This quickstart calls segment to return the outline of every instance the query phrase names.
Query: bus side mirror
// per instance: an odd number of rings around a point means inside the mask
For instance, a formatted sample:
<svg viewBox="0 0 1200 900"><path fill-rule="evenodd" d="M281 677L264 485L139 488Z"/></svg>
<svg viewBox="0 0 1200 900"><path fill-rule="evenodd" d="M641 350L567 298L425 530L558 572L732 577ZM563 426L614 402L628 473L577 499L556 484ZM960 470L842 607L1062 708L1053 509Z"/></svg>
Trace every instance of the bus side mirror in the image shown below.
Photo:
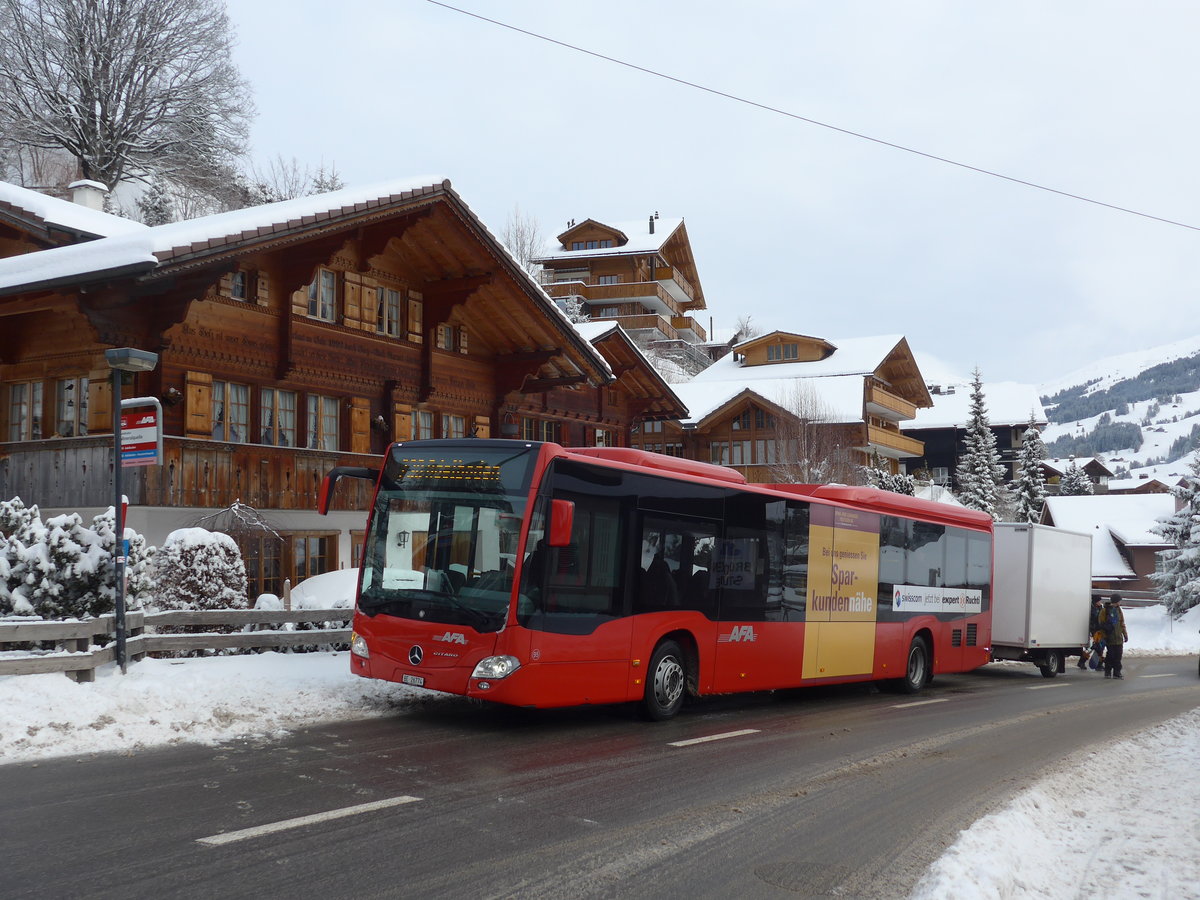
<svg viewBox="0 0 1200 900"><path fill-rule="evenodd" d="M331 469L322 480L317 499L317 510L320 515L326 515L334 487L339 479L343 477L351 477L367 479L376 482L381 470L370 468L338 466Z"/></svg>
<svg viewBox="0 0 1200 900"><path fill-rule="evenodd" d="M551 547L565 547L570 545L572 536L575 505L573 501L557 499L551 501L551 508L550 525L547 544Z"/></svg>

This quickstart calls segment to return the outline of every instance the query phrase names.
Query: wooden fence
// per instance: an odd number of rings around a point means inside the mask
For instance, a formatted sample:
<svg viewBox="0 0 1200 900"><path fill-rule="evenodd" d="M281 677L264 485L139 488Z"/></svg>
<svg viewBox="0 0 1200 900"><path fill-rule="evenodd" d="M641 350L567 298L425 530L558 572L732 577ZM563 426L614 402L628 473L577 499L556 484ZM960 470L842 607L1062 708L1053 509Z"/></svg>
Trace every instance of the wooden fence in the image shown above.
<svg viewBox="0 0 1200 900"><path fill-rule="evenodd" d="M331 623L348 622L354 613L350 608L315 610L227 610L207 611L129 612L126 617L127 638L126 645L127 659L134 662L153 652L235 649L273 649L349 642L349 627L324 627ZM80 621L0 621L0 676L63 672L76 681L91 682L98 667L115 659L115 629L113 614ZM166 626L219 626L238 629L232 632L157 633L156 629ZM257 630L292 623L305 623L323 626L305 630ZM42 649L30 650L19 645L37 644Z"/></svg>

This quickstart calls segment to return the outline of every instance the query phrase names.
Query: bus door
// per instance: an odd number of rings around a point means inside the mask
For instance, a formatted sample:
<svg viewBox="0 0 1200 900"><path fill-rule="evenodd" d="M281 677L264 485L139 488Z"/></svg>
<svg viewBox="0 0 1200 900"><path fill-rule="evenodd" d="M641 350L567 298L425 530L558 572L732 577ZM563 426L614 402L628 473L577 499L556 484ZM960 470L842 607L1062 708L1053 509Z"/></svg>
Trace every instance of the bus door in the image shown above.
<svg viewBox="0 0 1200 900"><path fill-rule="evenodd" d="M531 523L517 612L518 623L529 629L529 663L537 668L540 693L562 702L583 703L624 702L629 665L632 624L625 607L622 574L622 555L625 544L619 499L556 491L554 497L574 503L572 538L567 546L549 546L545 510L540 506Z"/></svg>
<svg viewBox="0 0 1200 900"><path fill-rule="evenodd" d="M645 512L640 517L636 559L628 586L633 615L633 656L641 663L630 671L630 693L640 693L640 682L659 637L668 631L683 630L694 636L700 652L699 683L706 686L712 679L714 621L717 608L717 589L714 572L720 523L706 519Z"/></svg>

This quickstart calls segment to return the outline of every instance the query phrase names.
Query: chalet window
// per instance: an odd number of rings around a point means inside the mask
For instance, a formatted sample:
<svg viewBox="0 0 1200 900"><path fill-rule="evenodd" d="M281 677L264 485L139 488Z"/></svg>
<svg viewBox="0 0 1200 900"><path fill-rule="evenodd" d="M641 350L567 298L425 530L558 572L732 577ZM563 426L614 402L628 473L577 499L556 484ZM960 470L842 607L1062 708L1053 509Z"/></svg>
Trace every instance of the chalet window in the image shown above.
<svg viewBox="0 0 1200 900"><path fill-rule="evenodd" d="M711 462L720 465L729 465L729 442L725 441L713 441L710 446L711 452Z"/></svg>
<svg viewBox="0 0 1200 900"><path fill-rule="evenodd" d="M309 394L307 398L307 435L306 448L334 451L339 450L339 404L336 398Z"/></svg>
<svg viewBox="0 0 1200 900"><path fill-rule="evenodd" d="M731 420L731 430L750 430L751 411L747 409Z"/></svg>
<svg viewBox="0 0 1200 900"><path fill-rule="evenodd" d="M434 412L423 410L414 411L413 418L413 439L418 440L431 439L435 437L434 432Z"/></svg>
<svg viewBox="0 0 1200 900"><path fill-rule="evenodd" d="M264 593L283 596L285 579L294 586L307 577L336 569L338 536L334 533L284 533L277 535L244 534L236 538L246 567L248 593L252 598Z"/></svg>
<svg viewBox="0 0 1200 900"><path fill-rule="evenodd" d="M620 316L620 308L615 306L601 307L596 315L600 318L608 318Z"/></svg>
<svg viewBox="0 0 1200 900"><path fill-rule="evenodd" d="M619 284L621 280L621 275L603 275L598 276L597 283L601 285Z"/></svg>
<svg viewBox="0 0 1200 900"><path fill-rule="evenodd" d="M730 456L728 465L746 465L752 463L751 446L751 442L747 440L740 440L731 442L730 447Z"/></svg>
<svg viewBox="0 0 1200 900"><path fill-rule="evenodd" d="M551 420L545 420L526 417L522 421L523 439L561 443L561 423Z"/></svg>
<svg viewBox="0 0 1200 900"><path fill-rule="evenodd" d="M250 390L248 386L213 380L212 386L212 440L240 443L248 442L250 433L249 422Z"/></svg>
<svg viewBox="0 0 1200 900"><path fill-rule="evenodd" d="M612 248L612 239L598 240L576 241L572 242L572 250L596 249L601 248Z"/></svg>
<svg viewBox="0 0 1200 900"><path fill-rule="evenodd" d="M615 446L614 437L612 430L601 428L596 428L594 435L594 446L599 447L611 447Z"/></svg>
<svg viewBox="0 0 1200 900"><path fill-rule="evenodd" d="M271 388L262 388L260 414L262 431L260 443L281 446L296 446L295 434L296 400L296 392L279 390Z"/></svg>
<svg viewBox="0 0 1200 900"><path fill-rule="evenodd" d="M251 299L251 295L252 279L249 273L243 270L238 270L230 274L230 295L232 299L245 302Z"/></svg>
<svg viewBox="0 0 1200 900"><path fill-rule="evenodd" d="M89 379L84 378L59 379L56 385L56 433L63 437L68 437L88 434L88 401Z"/></svg>
<svg viewBox="0 0 1200 900"><path fill-rule="evenodd" d="M675 443L667 442L663 449L664 454L680 458L684 456L682 443Z"/></svg>
<svg viewBox="0 0 1200 900"><path fill-rule="evenodd" d="M461 438L466 436L466 422L465 417L458 415L442 415L442 438Z"/></svg>
<svg viewBox="0 0 1200 900"><path fill-rule="evenodd" d="M320 268L313 282L308 287L308 315L326 321L336 321L337 309L337 274L330 269Z"/></svg>
<svg viewBox="0 0 1200 900"><path fill-rule="evenodd" d="M376 327L378 333L396 337L401 337L403 327L401 293L396 290L380 287L377 291L377 297L378 305Z"/></svg>
<svg viewBox="0 0 1200 900"><path fill-rule="evenodd" d="M641 426L643 431L647 433L659 433L663 431L663 421L645 421Z"/></svg>
<svg viewBox="0 0 1200 900"><path fill-rule="evenodd" d="M782 344L771 345L767 347L767 359L770 361L776 361L794 359L798 359L799 353L799 349L798 344L792 343Z"/></svg>
<svg viewBox="0 0 1200 900"><path fill-rule="evenodd" d="M42 423L43 384L39 381L34 382L11 384L9 390L8 431L8 441L36 440L42 438Z"/></svg>
<svg viewBox="0 0 1200 900"><path fill-rule="evenodd" d="M440 349L465 353L467 346L467 337L465 328L453 326L448 324L440 324L436 331L436 346Z"/></svg>

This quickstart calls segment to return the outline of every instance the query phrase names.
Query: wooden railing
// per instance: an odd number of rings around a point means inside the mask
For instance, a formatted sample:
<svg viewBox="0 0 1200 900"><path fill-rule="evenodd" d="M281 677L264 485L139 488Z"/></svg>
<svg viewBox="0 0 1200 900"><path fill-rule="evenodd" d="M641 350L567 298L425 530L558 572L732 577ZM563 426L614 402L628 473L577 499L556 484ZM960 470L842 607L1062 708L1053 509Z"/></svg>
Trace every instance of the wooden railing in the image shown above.
<svg viewBox="0 0 1200 900"><path fill-rule="evenodd" d="M868 406L873 405L877 406L884 410L897 414L902 419L913 419L916 414L916 408L914 404L874 384L869 384L867 388L866 402Z"/></svg>
<svg viewBox="0 0 1200 900"><path fill-rule="evenodd" d="M909 456L921 456L924 451L924 445L922 441L910 438L898 432L887 430L874 425L868 425L868 440L869 444L897 451Z"/></svg>
<svg viewBox="0 0 1200 900"><path fill-rule="evenodd" d="M349 627L325 627L294 631L250 630L259 626L276 626L291 623L325 624L350 621L354 612L350 608L315 610L245 610L129 612L126 617L126 657L133 661L155 652L234 649L271 649L346 643L351 639ZM80 621L0 621L0 676L63 672L76 681L91 682L98 667L115 660L115 627L113 614ZM206 632L179 634L155 634L155 629L166 626L221 626L243 629L232 633ZM40 649L27 649L28 644L40 645Z"/></svg>

